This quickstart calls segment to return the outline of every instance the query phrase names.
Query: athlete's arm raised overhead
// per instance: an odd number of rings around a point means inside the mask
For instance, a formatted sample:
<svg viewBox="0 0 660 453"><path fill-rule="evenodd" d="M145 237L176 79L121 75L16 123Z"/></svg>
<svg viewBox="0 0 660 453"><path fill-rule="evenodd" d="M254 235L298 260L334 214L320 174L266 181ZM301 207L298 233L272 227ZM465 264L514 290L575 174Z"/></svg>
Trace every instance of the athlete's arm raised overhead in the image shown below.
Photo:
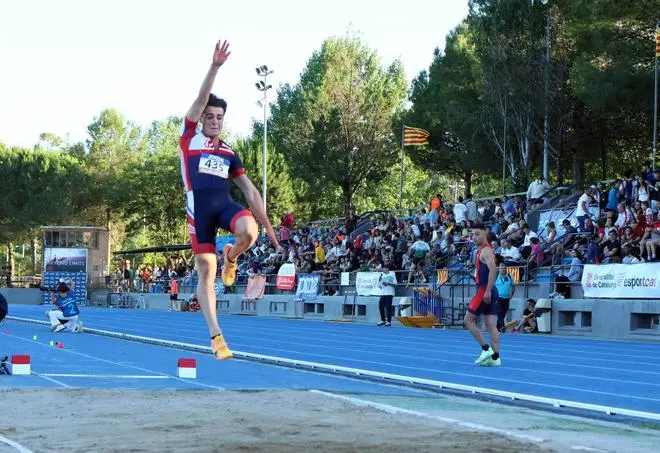
<svg viewBox="0 0 660 453"><path fill-rule="evenodd" d="M487 265L489 270L487 287L484 296L484 303L491 303L491 294L497 278L497 266L495 261L495 257L494 253L492 249L487 247L482 250L480 257L481 261Z"/></svg>
<svg viewBox="0 0 660 453"><path fill-rule="evenodd" d="M249 178L244 174L242 174L232 179L235 184L241 189L244 195L250 209L253 213L258 221L264 226L271 241L279 249L279 242L275 233L268 219L267 213L263 205L263 200L259 192Z"/></svg>
<svg viewBox="0 0 660 453"><path fill-rule="evenodd" d="M225 63L231 52L228 51L229 45L227 41L221 42L219 40L215 47L213 55L212 63L203 81L198 95L185 116L192 122L198 122L202 115L206 106L219 68Z"/></svg>

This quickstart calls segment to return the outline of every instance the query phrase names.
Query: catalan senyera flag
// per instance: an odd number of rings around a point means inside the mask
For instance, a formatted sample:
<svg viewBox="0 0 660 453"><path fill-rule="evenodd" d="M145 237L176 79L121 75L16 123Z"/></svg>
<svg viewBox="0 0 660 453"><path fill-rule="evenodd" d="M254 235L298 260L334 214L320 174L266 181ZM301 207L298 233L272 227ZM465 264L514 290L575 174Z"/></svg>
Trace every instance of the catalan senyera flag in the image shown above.
<svg viewBox="0 0 660 453"><path fill-rule="evenodd" d="M656 48L655 46L656 51L655 53L656 57L660 57L660 27L657 27L656 30L656 40L655 38Z"/></svg>
<svg viewBox="0 0 660 453"><path fill-rule="evenodd" d="M404 126L404 137L403 142L404 146L413 145L422 145L429 144L428 139L430 135L428 131L418 128Z"/></svg>

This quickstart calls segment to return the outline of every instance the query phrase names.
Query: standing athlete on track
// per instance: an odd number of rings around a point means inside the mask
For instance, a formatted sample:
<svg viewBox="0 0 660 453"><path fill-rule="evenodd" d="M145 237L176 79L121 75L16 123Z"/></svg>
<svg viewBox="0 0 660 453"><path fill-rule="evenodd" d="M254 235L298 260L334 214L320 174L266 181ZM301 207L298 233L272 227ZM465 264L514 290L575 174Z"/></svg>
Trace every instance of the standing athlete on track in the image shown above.
<svg viewBox="0 0 660 453"><path fill-rule="evenodd" d="M484 366L501 366L501 360L499 356L500 348L499 333L497 329L498 302L498 296L495 284L497 276L497 269L494 252L487 240L486 228L482 225L477 225L472 228L472 238L478 249L475 263L477 292L468 306L463 323L482 347L482 351L475 363ZM481 314L485 315L487 328L492 346L486 343L484 335L477 324L477 317Z"/></svg>
<svg viewBox="0 0 660 453"><path fill-rule="evenodd" d="M179 145L182 174L187 201L187 214L193 251L195 255L199 278L197 290L198 299L211 336L211 346L216 359L230 359L232 354L224 339L217 320L214 283L217 270L217 264L215 239L218 227L231 232L237 237L235 245L228 244L223 248L224 262L222 270L222 281L225 286L230 286L235 282L237 267L237 258L254 244L258 234L258 229L252 212L264 227L272 243L279 249L277 238L267 216L261 196L245 172L242 162L230 147L220 139L227 103L210 93L218 70L225 62L230 54L227 41L215 45L212 62L195 101L187 112ZM241 189L252 213L233 201L230 195L231 180ZM196 127L201 119L201 131Z"/></svg>

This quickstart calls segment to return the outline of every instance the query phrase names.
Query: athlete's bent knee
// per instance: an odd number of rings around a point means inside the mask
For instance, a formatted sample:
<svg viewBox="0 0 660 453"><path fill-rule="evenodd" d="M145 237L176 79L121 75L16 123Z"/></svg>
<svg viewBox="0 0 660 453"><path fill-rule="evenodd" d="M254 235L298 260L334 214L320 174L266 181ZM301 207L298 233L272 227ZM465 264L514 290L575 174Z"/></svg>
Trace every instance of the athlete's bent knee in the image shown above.
<svg viewBox="0 0 660 453"><path fill-rule="evenodd" d="M252 217L245 216L239 220L235 233L238 238L243 242L245 242L251 245L257 240L258 234L258 230L257 225L255 221Z"/></svg>

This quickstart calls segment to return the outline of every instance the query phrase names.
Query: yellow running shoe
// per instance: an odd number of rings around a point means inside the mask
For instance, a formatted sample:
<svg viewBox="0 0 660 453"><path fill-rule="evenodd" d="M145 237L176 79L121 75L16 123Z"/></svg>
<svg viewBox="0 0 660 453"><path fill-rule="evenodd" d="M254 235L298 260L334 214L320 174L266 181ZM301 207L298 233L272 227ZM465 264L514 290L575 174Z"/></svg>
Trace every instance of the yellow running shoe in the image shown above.
<svg viewBox="0 0 660 453"><path fill-rule="evenodd" d="M214 355L216 359L220 360L224 360L231 359L233 355L227 344L224 339L223 334L218 334L211 338L211 347Z"/></svg>
<svg viewBox="0 0 660 453"><path fill-rule="evenodd" d="M232 244L226 244L223 249L224 258L224 262L221 275L222 281L224 285L228 287L233 285L235 281L236 277L237 267L237 260L231 261L228 258L228 253L232 248Z"/></svg>

